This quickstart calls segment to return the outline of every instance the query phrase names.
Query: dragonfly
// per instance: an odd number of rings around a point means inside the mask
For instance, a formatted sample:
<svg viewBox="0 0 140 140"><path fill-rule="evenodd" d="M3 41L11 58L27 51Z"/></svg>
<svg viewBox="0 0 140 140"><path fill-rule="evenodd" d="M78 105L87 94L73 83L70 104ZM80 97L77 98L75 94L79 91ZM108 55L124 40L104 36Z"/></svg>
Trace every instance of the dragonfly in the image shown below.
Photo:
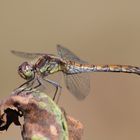
<svg viewBox="0 0 140 140"><path fill-rule="evenodd" d="M68 49L60 45L57 45L57 51L58 55L43 53L34 53L24 52L12 50L11 52L15 55L24 58L32 59L37 58L36 62L31 63L26 61L21 64L18 69L18 72L21 77L27 81L20 86L21 87L22 87L26 85L26 88L32 86L34 82L38 83L34 88L40 87L41 85L45 85L45 83L48 83L53 85L56 89L53 99L54 101L59 88L61 89L62 88L60 84L52 80L48 79L48 76L58 72L62 72L64 76L65 83L68 90L79 100L83 100L90 92L90 79L88 74L91 72L112 72L131 73L139 75L140 75L140 67L133 66L129 65L100 65L90 64L81 59L71 51Z"/></svg>

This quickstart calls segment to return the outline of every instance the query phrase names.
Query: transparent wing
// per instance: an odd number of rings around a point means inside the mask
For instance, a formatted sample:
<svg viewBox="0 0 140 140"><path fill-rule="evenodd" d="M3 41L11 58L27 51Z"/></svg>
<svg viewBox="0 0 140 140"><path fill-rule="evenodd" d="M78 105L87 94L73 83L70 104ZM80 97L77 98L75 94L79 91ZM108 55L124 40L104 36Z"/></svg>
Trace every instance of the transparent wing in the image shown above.
<svg viewBox="0 0 140 140"><path fill-rule="evenodd" d="M11 53L19 57L26 59L36 59L36 58L41 56L46 54L44 53L32 53L19 51L11 50Z"/></svg>
<svg viewBox="0 0 140 140"><path fill-rule="evenodd" d="M89 74L87 73L81 73L79 74L75 74L67 75L69 74L64 74L65 83L67 88L77 99L81 100L83 99L89 94L90 90L90 81ZM61 58L73 61L80 63L86 63L86 62L82 60L69 50L68 49L63 47L59 45L57 45L57 48L58 54Z"/></svg>
<svg viewBox="0 0 140 140"><path fill-rule="evenodd" d="M82 60L78 57L72 52L66 48L62 47L64 46L58 45L57 46L57 50L58 54L61 58L73 61L81 63L87 63L87 62Z"/></svg>

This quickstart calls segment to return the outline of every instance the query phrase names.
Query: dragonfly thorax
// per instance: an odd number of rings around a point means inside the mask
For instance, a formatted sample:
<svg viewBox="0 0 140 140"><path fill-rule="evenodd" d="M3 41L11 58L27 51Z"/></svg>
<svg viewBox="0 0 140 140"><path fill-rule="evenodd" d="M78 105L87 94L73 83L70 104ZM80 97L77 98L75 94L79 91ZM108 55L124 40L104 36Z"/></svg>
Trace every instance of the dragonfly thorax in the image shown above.
<svg viewBox="0 0 140 140"><path fill-rule="evenodd" d="M35 75L35 72L33 66L27 62L22 63L19 67L18 72L19 74L23 79L28 80L33 79Z"/></svg>
<svg viewBox="0 0 140 140"><path fill-rule="evenodd" d="M56 58L52 58L46 55L46 56L41 57L36 63L35 66L36 71L43 76L47 76L48 75L59 71L60 70L60 66L58 60L57 62Z"/></svg>

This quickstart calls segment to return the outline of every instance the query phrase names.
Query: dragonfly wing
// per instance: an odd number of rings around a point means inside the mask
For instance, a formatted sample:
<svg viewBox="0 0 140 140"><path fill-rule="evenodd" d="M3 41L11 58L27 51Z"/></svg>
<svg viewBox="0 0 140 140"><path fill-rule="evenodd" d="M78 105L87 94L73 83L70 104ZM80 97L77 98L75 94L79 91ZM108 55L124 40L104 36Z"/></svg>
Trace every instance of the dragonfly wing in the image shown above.
<svg viewBox="0 0 140 140"><path fill-rule="evenodd" d="M69 74L64 74L65 83L67 88L77 99L81 100L83 99L89 94L90 90L90 81L89 74L87 73L81 73L79 74L75 74L67 75ZM62 47L61 45L57 45L57 48L58 54L61 58L73 61L80 63L88 63L82 60L78 57L72 52L66 48Z"/></svg>
<svg viewBox="0 0 140 140"><path fill-rule="evenodd" d="M45 55L45 53L32 53L19 51L11 50L11 53L19 57L29 59L34 59L43 55Z"/></svg>
<svg viewBox="0 0 140 140"><path fill-rule="evenodd" d="M66 59L68 60L77 62L82 63L87 63L87 62L82 60L72 52L68 49L63 47L64 46L58 45L57 46L57 50L58 54L61 58Z"/></svg>
<svg viewBox="0 0 140 140"><path fill-rule="evenodd" d="M30 61L31 64L35 64L36 62L41 56L46 55L51 56L55 56L53 54L39 53L35 53L25 52L19 51L11 50L11 53L19 57L23 58L27 60L31 60Z"/></svg>
<svg viewBox="0 0 140 140"><path fill-rule="evenodd" d="M82 74L74 74L70 75L64 74L64 76L66 84L67 89L74 95L77 99L82 100L89 94L90 90L90 83L89 76L87 74L83 73L84 74L80 73Z"/></svg>

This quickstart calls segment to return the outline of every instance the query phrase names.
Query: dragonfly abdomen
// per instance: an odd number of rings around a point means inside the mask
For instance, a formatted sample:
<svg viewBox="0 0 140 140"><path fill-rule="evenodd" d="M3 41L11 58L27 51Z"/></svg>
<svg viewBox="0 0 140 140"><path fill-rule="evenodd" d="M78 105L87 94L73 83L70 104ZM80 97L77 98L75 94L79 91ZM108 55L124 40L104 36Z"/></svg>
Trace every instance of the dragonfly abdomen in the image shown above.
<svg viewBox="0 0 140 140"><path fill-rule="evenodd" d="M96 68L97 73L98 71L105 72L116 72L129 73L140 74L140 68L138 67L133 66L129 65L103 65L99 66L101 65L97 66L99 65L95 66Z"/></svg>
<svg viewBox="0 0 140 140"><path fill-rule="evenodd" d="M75 62L71 62L71 60L69 63L64 66L66 67L64 72L68 74L73 74L87 72L93 72L93 67L90 66L85 64L80 64Z"/></svg>
<svg viewBox="0 0 140 140"><path fill-rule="evenodd" d="M140 68L138 67L133 66L129 65L96 65L84 64L80 64L75 62L71 62L71 63L67 65L67 70L66 72L70 74L73 74L87 72L116 72L129 73L140 74Z"/></svg>

